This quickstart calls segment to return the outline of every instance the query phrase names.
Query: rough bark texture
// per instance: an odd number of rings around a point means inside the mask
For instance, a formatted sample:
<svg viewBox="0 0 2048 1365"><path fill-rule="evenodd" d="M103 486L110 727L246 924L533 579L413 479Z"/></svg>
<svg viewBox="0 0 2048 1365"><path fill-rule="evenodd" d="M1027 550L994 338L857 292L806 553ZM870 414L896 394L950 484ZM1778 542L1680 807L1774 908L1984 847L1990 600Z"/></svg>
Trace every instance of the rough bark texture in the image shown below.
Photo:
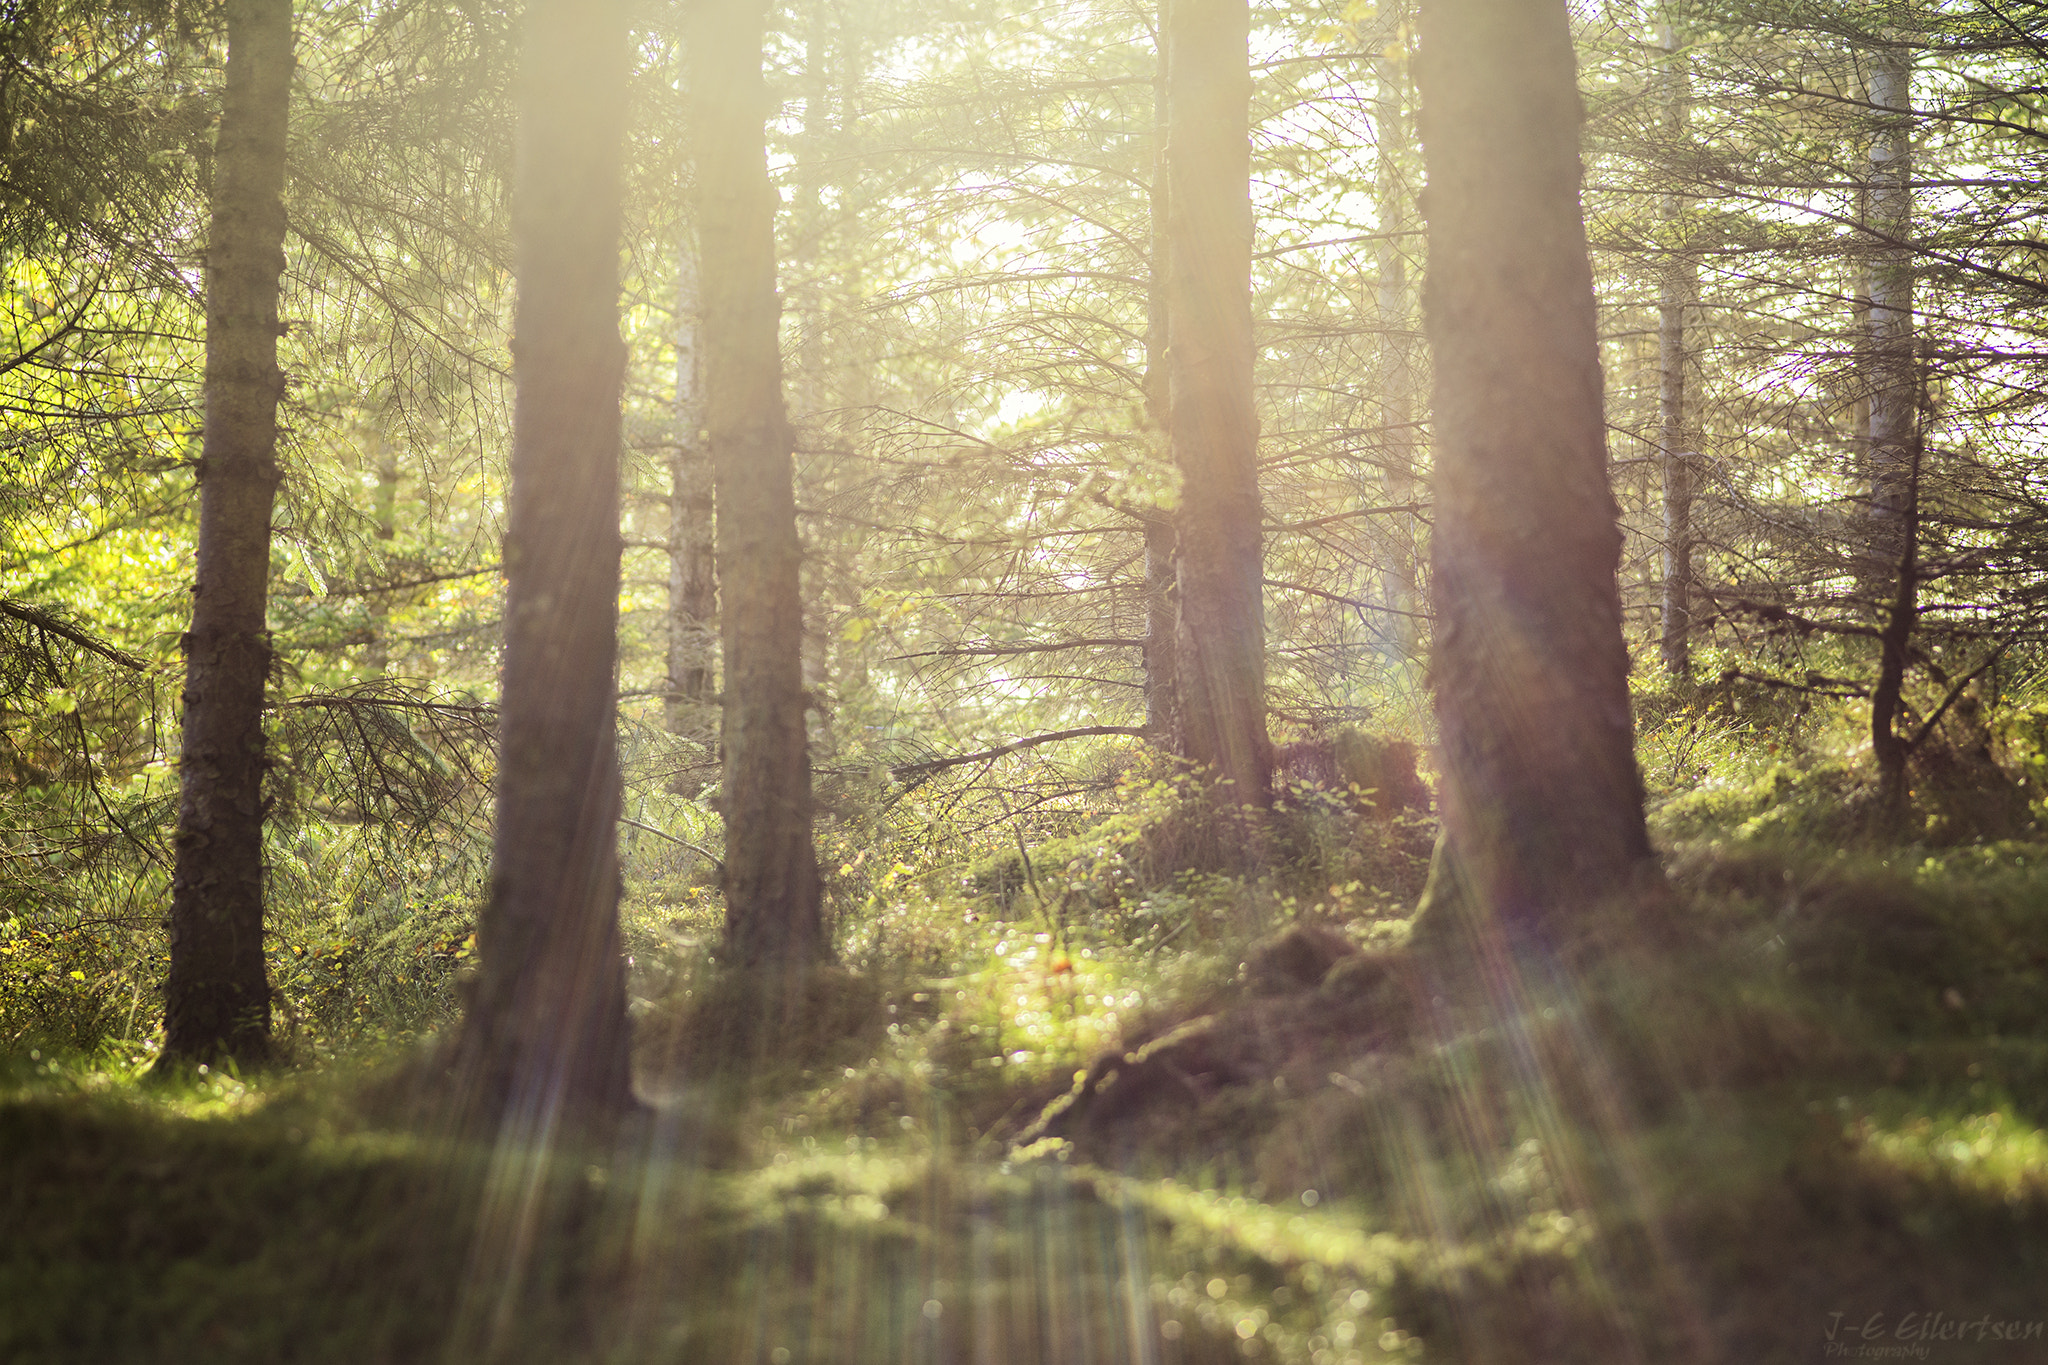
<svg viewBox="0 0 2048 1365"><path fill-rule="evenodd" d="M713 533L714 500L701 379L701 287L696 233L688 229L679 245L676 295L675 446L672 454L669 543L670 596L666 722L671 734L709 742L716 729L711 709L716 703L714 659L718 625Z"/></svg>
<svg viewBox="0 0 2048 1365"><path fill-rule="evenodd" d="M629 1104L628 1038L617 912L616 820L621 806L614 714L619 540L620 398L626 352L618 328L621 146L628 53L625 9L613 0L537 0L527 9L520 79L520 139L513 213L518 290L513 343L516 400L506 561L508 586L492 887L479 932L481 965L463 1040L469 1075L487 1107L520 1132L543 1135L566 1113L602 1114Z"/></svg>
<svg viewBox="0 0 2048 1365"><path fill-rule="evenodd" d="M1430 243L1424 310L1435 363L1435 679L1441 748L1443 835L1419 929L1463 910L1519 939L1568 931L1574 912L1632 882L1651 864L1632 731L1617 574L1622 542L1607 469L1593 294L1580 207L1579 106L1565 0L1423 0L1420 78Z"/></svg>
<svg viewBox="0 0 2048 1365"><path fill-rule="evenodd" d="M1867 336L1859 354L1868 406L1869 526L1865 575L1881 613L1879 675L1872 693L1871 734L1883 795L1895 807L1904 801L1908 743L1896 732L1917 604L1917 499L1920 457L1920 388L1916 353L1910 140L1911 66L1909 50L1896 44L1877 53L1868 80L1869 103L1876 109L1864 198L1873 242L1867 276Z"/></svg>
<svg viewBox="0 0 2048 1365"><path fill-rule="evenodd" d="M1688 424L1687 372L1689 353L1685 320L1692 292L1693 272L1689 262L1669 264L1659 289L1659 432L1662 481L1662 589L1660 655L1664 669L1674 679L1691 676L1692 595L1694 538L1691 524L1697 454Z"/></svg>
<svg viewBox="0 0 2048 1365"><path fill-rule="evenodd" d="M1918 505L1917 498L1921 456L1917 442L1908 452L1908 467L1903 475L1905 507L1897 538L1901 556L1895 568L1892 599L1879 635L1880 657L1879 676L1872 692L1871 725L1873 752L1879 771L1881 796L1887 809L1894 814L1903 813L1907 795L1907 763L1913 743L1898 730L1904 711L1903 685L1916 616L1920 568L1917 552Z"/></svg>
<svg viewBox="0 0 2048 1365"><path fill-rule="evenodd" d="M1249 281L1254 226L1249 194L1249 12L1245 0L1173 0L1167 11L1169 117L1167 210L1171 241L1167 265L1171 451L1184 480L1178 522L1177 565L1180 721L1184 756L1209 770L1229 803L1262 807L1270 803L1272 756L1265 727L1262 538L1253 399L1253 342Z"/></svg>
<svg viewBox="0 0 2048 1365"><path fill-rule="evenodd" d="M699 6L691 33L690 87L694 97L702 253L707 424L714 472L724 674L722 811L726 829L726 948L731 965L745 968L796 969L823 956L819 877L812 842L812 799L802 673L801 552L795 517L793 441L783 399L775 272L774 195L765 164L764 121L771 109L761 69L765 7L755 0Z"/></svg>
<svg viewBox="0 0 2048 1365"><path fill-rule="evenodd" d="M1661 448L1663 522L1661 631L1660 654L1665 671L1674 678L1689 677L1692 621L1693 539L1691 520L1698 446L1688 406L1688 370L1692 363L1686 323L1697 298L1697 264L1685 246L1673 241L1659 280L1659 441ZM1689 114L1689 86L1684 55L1675 32L1666 24L1658 35L1665 55L1661 71L1664 130L1674 147L1684 145ZM1660 207L1666 223L1674 228L1687 209L1681 196L1668 195Z"/></svg>
<svg viewBox="0 0 2048 1365"><path fill-rule="evenodd" d="M265 760L262 706L273 654L265 619L272 514L279 473L275 461L278 404L285 386L276 355L285 217L282 202L292 58L291 0L229 0L227 88L219 134L207 264L207 337L199 541L193 617L187 636L179 819L171 912L171 959L166 989L166 1057L184 1061L261 1060L269 1050L270 1001L263 954L262 782Z"/></svg>

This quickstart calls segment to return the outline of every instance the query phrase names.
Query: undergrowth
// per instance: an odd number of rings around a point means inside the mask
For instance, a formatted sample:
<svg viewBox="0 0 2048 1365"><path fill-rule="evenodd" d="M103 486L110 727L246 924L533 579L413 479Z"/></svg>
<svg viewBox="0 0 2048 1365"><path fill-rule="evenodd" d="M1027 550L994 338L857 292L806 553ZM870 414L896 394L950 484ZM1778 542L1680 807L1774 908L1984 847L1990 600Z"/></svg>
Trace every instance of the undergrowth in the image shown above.
<svg viewBox="0 0 2048 1365"><path fill-rule="evenodd" d="M324 1060L262 1076L152 1077L147 1039L17 1049L0 1069L0 1357L10 1361L161 1360L1280 1362L1814 1361L1853 1341L1958 1362L2048 1359L2037 1287L2048 1279L2048 846L2031 837L1961 839L1929 818L1907 839L1862 822L1857 757L1821 717L1780 731L1780 752L1758 754L1755 728L1677 706L1645 723L1677 939L1568 961L1512 952L1481 971L1447 970L1405 947L1418 840L1355 794L1303 791L1274 837L1285 863L1259 882L1168 865L1177 791L1149 784L1109 823L1020 848L964 847L951 863L906 846L845 852L836 872L839 964L812 977L793 1025L750 1020L746 987L716 966L716 917L695 859L647 854L629 918L642 1090L656 1102L609 1139L531 1149L465 1138L380 1107L380 1062Z"/></svg>

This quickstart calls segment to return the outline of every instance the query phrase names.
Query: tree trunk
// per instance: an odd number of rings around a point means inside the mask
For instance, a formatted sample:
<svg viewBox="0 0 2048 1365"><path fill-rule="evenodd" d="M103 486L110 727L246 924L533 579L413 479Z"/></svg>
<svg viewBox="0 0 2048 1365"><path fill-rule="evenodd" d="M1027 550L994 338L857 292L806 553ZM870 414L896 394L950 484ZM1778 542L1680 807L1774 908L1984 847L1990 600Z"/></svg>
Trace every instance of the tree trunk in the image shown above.
<svg viewBox="0 0 2048 1365"><path fill-rule="evenodd" d="M1878 679L1872 692L1871 727L1873 754L1879 770L1879 789L1882 807L1895 818L1905 813L1907 792L1907 766L1911 744L1897 729L1904 712L1903 684L1916 617L1920 568L1917 555L1918 491L1921 457L1917 442L1909 450L1905 475L1903 523L1897 538L1902 553L1894 571L1892 602L1879 634L1880 664Z"/></svg>
<svg viewBox="0 0 2048 1365"><path fill-rule="evenodd" d="M666 721L672 734L709 743L715 730L709 708L715 704L714 645L717 629L717 587L714 566L712 476L704 429L705 417L702 384L702 311L698 248L694 228L685 228L678 252L676 297L675 444L671 460L670 536L670 595Z"/></svg>
<svg viewBox="0 0 2048 1365"><path fill-rule="evenodd" d="M1690 424L1688 374L1691 363L1687 329L1688 311L1697 305L1697 266L1688 248L1672 239L1659 281L1659 434L1663 483L1662 614L1660 656L1667 674L1680 680L1690 676L1692 563L1693 543L1691 520L1698 444ZM1659 34L1664 55L1662 71L1665 132L1674 151L1688 142L1689 82L1677 34L1666 24ZM1675 234L1687 208L1682 196L1667 195L1660 209L1668 229Z"/></svg>
<svg viewBox="0 0 2048 1365"><path fill-rule="evenodd" d="M1917 601L1916 513L1920 455L1920 402L1914 310L1911 173L1911 60L1907 47L1893 43L1877 53L1868 82L1869 102L1878 113L1872 137L1865 197L1872 243L1867 279L1867 342L1859 358L1867 371L1869 515L1866 573L1873 595L1883 607L1878 681L1872 692L1871 735L1884 801L1895 809L1904 803L1908 746L1897 730Z"/></svg>
<svg viewBox="0 0 2048 1365"><path fill-rule="evenodd" d="M1900 539L1907 517L1912 452L1918 425L1913 287L1910 127L1911 66L1906 49L1895 45L1877 55L1868 83L1869 103L1880 113L1873 131L1866 199L1872 246L1867 278L1869 344L1864 353L1869 411L1869 470L1873 555L1876 566L1888 576L1903 551Z"/></svg>
<svg viewBox="0 0 2048 1365"><path fill-rule="evenodd" d="M1272 755L1266 732L1261 505L1257 479L1252 327L1249 281L1254 226L1249 194L1249 11L1245 0L1173 0L1166 15L1170 88L1167 208L1171 242L1167 265L1171 450L1183 480L1177 531L1179 686L1184 756L1209 771L1227 804L1258 808L1270 804Z"/></svg>
<svg viewBox="0 0 2048 1365"><path fill-rule="evenodd" d="M1417 931L1440 932L1446 915L1503 930L1516 940L1556 938L1581 908L1630 884L1651 862L1632 732L1617 572L1623 542L1608 478L1594 303L1580 203L1579 102L1565 0L1423 0L1420 70L1429 234L1425 313L1435 368L1435 677L1441 748L1443 834Z"/></svg>
<svg viewBox="0 0 2048 1365"><path fill-rule="evenodd" d="M535 0L527 9L520 81L520 137L513 209L517 297L513 349L516 395L506 559L508 587L492 886L479 931L481 966L464 1035L465 1063L485 1105L527 1131L544 1135L564 1111L603 1115L630 1103L628 1036L617 912L616 822L621 804L615 722L616 619L621 549L619 525L620 400L626 352L618 328L622 137L628 48L625 8L614 0Z"/></svg>
<svg viewBox="0 0 2048 1365"><path fill-rule="evenodd" d="M282 203L293 39L291 0L229 0L227 88L219 132L207 268L207 339L198 557L192 625L183 642L186 655L180 801L171 912L171 959L166 988L166 1058L183 1061L260 1061L269 1053L270 1001L263 952L264 871L262 846L265 688L273 657L266 621L271 521L277 484L277 411L285 383L276 356L286 220Z"/></svg>
<svg viewBox="0 0 2048 1365"><path fill-rule="evenodd" d="M1171 232L1167 210L1170 89L1167 38L1169 0L1160 0L1157 9L1157 62L1154 83L1154 162L1150 193L1150 235L1147 292L1146 366L1143 379L1147 427L1164 442L1171 427L1168 366L1168 264L1171 252ZM1180 751L1175 547L1175 511L1168 507L1154 507L1142 521L1144 544L1144 591L1146 626L1142 658L1147 729L1154 743Z"/></svg>
<svg viewBox="0 0 2048 1365"><path fill-rule="evenodd" d="M1377 88L1374 110L1376 141L1377 316L1381 330L1381 420L1386 458L1386 500L1398 507L1415 501L1419 370L1415 353L1414 304L1404 232L1410 227L1412 199L1403 165L1410 139L1404 103L1404 61L1395 45L1405 5L1383 7L1389 20L1382 55L1375 64ZM1411 513L1397 513L1391 522L1393 543L1381 573L1388 620L1381 649L1389 664L1398 669L1416 660L1421 646L1421 605L1416 572L1417 518Z"/></svg>
<svg viewBox="0 0 2048 1365"><path fill-rule="evenodd" d="M802 669L801 551L795 518L793 438L783 399L774 233L775 193L766 170L764 124L771 107L761 71L765 8L758 0L698 6L690 41L690 87L694 98L702 250L707 424L714 472L724 674L722 811L726 830L726 949L732 966L787 972L824 956L819 877L812 842L812 802Z"/></svg>

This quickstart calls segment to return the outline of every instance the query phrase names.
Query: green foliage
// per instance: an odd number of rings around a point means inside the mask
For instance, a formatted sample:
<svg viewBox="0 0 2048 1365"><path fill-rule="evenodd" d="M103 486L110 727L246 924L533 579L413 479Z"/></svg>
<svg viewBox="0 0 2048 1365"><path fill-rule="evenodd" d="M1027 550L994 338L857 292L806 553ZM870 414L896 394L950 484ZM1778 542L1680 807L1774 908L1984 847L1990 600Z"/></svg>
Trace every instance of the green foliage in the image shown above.
<svg viewBox="0 0 2048 1365"><path fill-rule="evenodd" d="M8 1032L0 1042L13 1055L46 1049L54 1053L89 1054L108 1039L132 1035L147 1002L138 965L145 971L155 963L136 964L131 947L107 930L46 928L11 919L0 923L0 1018Z"/></svg>
<svg viewBox="0 0 2048 1365"><path fill-rule="evenodd" d="M155 1047L200 356L194 276L219 55L180 5L17 4L0 33L0 594L41 614L0 616L0 1218L0 1355L10 1359L1018 1359L1110 1357L1149 1319L1163 1359L1685 1359L1689 1321L1745 1360L1811 1359L1824 1289L2036 1312L2047 1191L2048 987L2037 818L2048 811L2048 711L2039 702L2039 315L2032 18L1943 12L1944 59L1919 71L1923 128L1921 174L1957 180L1919 215L1928 363L1923 595L1905 700L1925 739L1905 820L1871 801L1866 707L1878 597L1857 561L1857 292L1866 14L1828 4L1773 18L1697 14L1688 136L1659 144L1661 88L1631 11L1584 11L1592 213L1630 609L1661 590L1651 291L1677 251L1702 261L1690 398L1700 439L1695 684L1638 679L1639 746L1659 839L1673 851L1679 946L1574 974L1537 961L1500 994L1417 976L1403 942L1433 832L1413 802L1396 815L1376 730L1427 737L1414 644L1382 614L1427 515L1393 407L1395 277L1422 271L1406 200L1416 167L1373 101L1407 99L1396 7L1261 14L1257 273L1271 700L1283 750L1328 744L1329 771L1284 783L1262 880L1218 874L1201 797L1132 736L1095 736L947 766L1027 735L1138 719L1142 515L1179 497L1142 399L1154 54L1138 10L805 12L775 41L793 416L800 427L820 837L841 961L783 1004L720 971L713 746L653 724L663 687L681 126L667 18L650 16L635 79L627 580L621 585L626 941L644 1077L661 1107L606 1151L479 1151L368 1124L344 1097L351 1057L415 1043L454 1019L486 872L508 353L509 12L502 7L305 7L293 150L289 445L275 571L268 970L294 1074L138 1080ZM1006 1145L1080 1073L1163 1041L1132 1115L1021 1154ZM1263 937L1297 923L1368 945L1313 987L1260 973ZM1762 183L1809 187L1760 209Z"/></svg>
<svg viewBox="0 0 2048 1365"><path fill-rule="evenodd" d="M196 167L210 163L211 100L190 81L186 18L172 0L103 3L58 2L10 6L0 32L0 243L14 250L82 237L103 251L131 252L162 230L174 194L187 189Z"/></svg>
<svg viewBox="0 0 2048 1365"><path fill-rule="evenodd" d="M1698 789L1670 800L1656 812L1654 829L1672 840L1724 839L1733 844L1767 842L1821 846L1862 842L1875 831L1870 807L1869 775L1841 763L1804 767L1779 762L1750 779L1710 780Z"/></svg>
<svg viewBox="0 0 2048 1365"><path fill-rule="evenodd" d="M844 941L859 970L820 977L786 1058L723 1075L670 1062L723 1050L746 989L706 971L644 1021L641 1057L660 1107L603 1145L530 1152L366 1125L346 1069L136 1083L144 1053L14 1063L0 1120L11 1163L0 1215L21 1232L0 1255L0 1345L19 1360L172 1359L158 1343L202 1339L218 1359L711 1359L882 1360L925 1349L1020 1363L1090 1346L1107 1359L1147 1335L1163 1358L1279 1361L1689 1359L1702 1313L1754 1360L1807 1359L1824 1337L1826 1304L2031 1322L2048 1219L2048 960L2039 949L2048 896L2042 845L2005 843L1938 852L1693 851L1674 872L1683 943L1563 968L1525 960L1511 990L1484 974L1425 985L1398 946L1314 989L1250 995L1236 976L1252 945L1220 931L1156 947L1115 941L1107 914L1049 918L1028 885L1004 905L945 876L885 871ZM1201 1026L1211 1061L1086 1138L1008 1148L1026 1121L1097 1056ZM1263 891L1212 879L1182 887L1222 924ZM1381 923L1356 899L1319 912L1363 937Z"/></svg>

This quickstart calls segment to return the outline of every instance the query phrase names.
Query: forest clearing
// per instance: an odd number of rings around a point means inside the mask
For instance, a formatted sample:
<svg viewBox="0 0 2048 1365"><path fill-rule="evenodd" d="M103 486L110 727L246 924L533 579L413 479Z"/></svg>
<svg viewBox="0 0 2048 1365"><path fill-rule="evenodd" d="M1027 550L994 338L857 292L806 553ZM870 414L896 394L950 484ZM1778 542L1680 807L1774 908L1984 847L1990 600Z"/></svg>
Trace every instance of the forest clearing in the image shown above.
<svg viewBox="0 0 2048 1365"><path fill-rule="evenodd" d="M899 4L894 0L0 0L0 1362L1129 1362L2048 1362L2048 274L2048 10L1976 0L1194 0Z"/></svg>

